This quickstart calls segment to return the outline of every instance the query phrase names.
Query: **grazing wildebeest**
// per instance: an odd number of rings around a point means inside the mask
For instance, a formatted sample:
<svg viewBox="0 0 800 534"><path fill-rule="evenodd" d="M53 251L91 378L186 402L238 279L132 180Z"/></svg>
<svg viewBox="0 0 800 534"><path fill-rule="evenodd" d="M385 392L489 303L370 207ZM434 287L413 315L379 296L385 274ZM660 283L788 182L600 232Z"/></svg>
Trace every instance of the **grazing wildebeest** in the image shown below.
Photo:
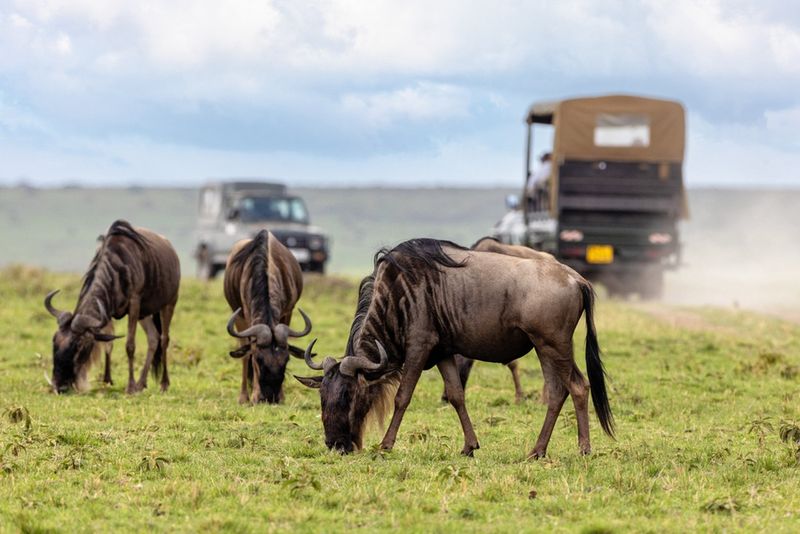
<svg viewBox="0 0 800 534"><path fill-rule="evenodd" d="M613 418L605 389L604 374L593 319L594 296L591 286L582 279L575 279L555 263L535 261L498 254L474 252L450 242L418 238L377 254L374 272L361 283L357 311L350 332L345 357L339 362L329 356L320 366L312 361L313 342L306 350L306 360L311 368L324 371L322 376L298 378L304 385L320 389L322 417L327 447L348 453L362 445L364 423L371 411L386 407L392 384L399 382L391 422L381 443L383 449L392 449L404 414L422 371L437 365L444 380L448 399L458 413L465 439L462 454L470 455L480 447L465 406L464 393L453 358L454 354L505 364L536 348L548 390L548 409L542 428L530 457L544 457L555 422L567 396L572 395L578 423L578 439L581 453L590 453L588 406L589 388L573 357L572 335L583 312L587 316L586 361L594 407L604 430L613 437Z"/></svg>
<svg viewBox="0 0 800 534"><path fill-rule="evenodd" d="M128 316L126 351L128 358L128 376L127 393L134 393L147 387L147 374L151 368L156 377L161 376L161 390L166 391L169 386L167 366L167 351L169 343L169 328L178 296L180 273L179 259L171 245L164 237L143 228L133 228L127 221L117 220L108 229L85 275L74 312L59 311L53 307L52 300L58 290L50 292L45 299L45 307L57 319L58 329L53 338L53 373L51 384L55 392L63 392L74 386L79 390L85 389L87 382L86 376L90 366L105 347L106 353L105 383L111 383L110 366L110 348L104 345L114 339L112 320ZM148 339L147 356L138 383L134 381L135 332L137 322L141 322Z"/></svg>
<svg viewBox="0 0 800 534"><path fill-rule="evenodd" d="M258 402L279 403L283 398L282 386L290 352L294 352L288 342L288 338L306 336L311 330L311 321L302 309L298 309L305 322L305 330L297 332L289 328L293 310L302 292L303 282L301 269L293 254L276 238L266 230L262 230L253 239L243 240L235 244L227 263L224 280L224 291L227 301L234 312L228 323L228 334L240 339L240 348L230 353L231 357L242 358L242 379L239 403L245 403L249 400L254 404ZM252 383L252 393L248 395L248 382Z"/></svg>
<svg viewBox="0 0 800 534"><path fill-rule="evenodd" d="M504 254L521 258L552 262L557 262L554 256L548 253L531 249L524 246L504 244L495 238L486 236L480 239L469 248L475 251ZM465 387L475 360L460 355L454 355L455 361L463 389ZM524 392L520 382L518 361L514 360L506 365L511 372L515 388L515 402L520 403L524 398ZM569 270L572 276L581 277L578 273L567 266L563 267ZM541 402L546 404L546 390L542 391ZM442 392L442 401L447 401L446 393Z"/></svg>

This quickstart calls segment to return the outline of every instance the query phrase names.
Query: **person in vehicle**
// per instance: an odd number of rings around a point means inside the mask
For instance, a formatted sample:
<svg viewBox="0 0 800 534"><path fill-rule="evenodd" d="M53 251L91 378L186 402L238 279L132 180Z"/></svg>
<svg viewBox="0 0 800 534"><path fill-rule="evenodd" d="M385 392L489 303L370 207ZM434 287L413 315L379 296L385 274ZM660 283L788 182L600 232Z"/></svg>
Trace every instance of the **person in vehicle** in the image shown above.
<svg viewBox="0 0 800 534"><path fill-rule="evenodd" d="M533 209L541 208L540 204L546 203L547 192L552 166L552 155L549 151L543 153L540 158L540 166L530 175L526 189L526 196Z"/></svg>

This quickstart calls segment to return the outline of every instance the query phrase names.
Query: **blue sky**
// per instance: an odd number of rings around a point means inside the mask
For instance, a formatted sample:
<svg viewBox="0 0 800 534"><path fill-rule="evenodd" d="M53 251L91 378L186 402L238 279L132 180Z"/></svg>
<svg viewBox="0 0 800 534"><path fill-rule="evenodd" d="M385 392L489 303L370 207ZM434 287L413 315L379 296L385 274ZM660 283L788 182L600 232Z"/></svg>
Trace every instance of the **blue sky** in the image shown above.
<svg viewBox="0 0 800 534"><path fill-rule="evenodd" d="M330 0L318 2L241 1L0 0L0 184L195 184L211 176L270 176L300 185L404 184L409 185L518 185L522 179L524 129L521 119L529 103L537 99L611 92L640 93L682 100L690 112L686 181L693 186L800 186L800 2L732 0L728 1L436 1Z"/></svg>

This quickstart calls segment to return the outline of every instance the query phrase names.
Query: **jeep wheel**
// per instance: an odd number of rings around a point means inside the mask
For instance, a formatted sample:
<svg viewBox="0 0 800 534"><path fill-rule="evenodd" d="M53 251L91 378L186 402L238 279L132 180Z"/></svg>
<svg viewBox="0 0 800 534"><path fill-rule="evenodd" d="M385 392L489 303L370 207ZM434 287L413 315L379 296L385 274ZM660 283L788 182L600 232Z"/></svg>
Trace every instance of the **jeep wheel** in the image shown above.
<svg viewBox="0 0 800 534"><path fill-rule="evenodd" d="M197 263L197 277L203 281L207 281L213 278L216 274L216 272L209 256L210 256L206 247L202 246L196 253Z"/></svg>

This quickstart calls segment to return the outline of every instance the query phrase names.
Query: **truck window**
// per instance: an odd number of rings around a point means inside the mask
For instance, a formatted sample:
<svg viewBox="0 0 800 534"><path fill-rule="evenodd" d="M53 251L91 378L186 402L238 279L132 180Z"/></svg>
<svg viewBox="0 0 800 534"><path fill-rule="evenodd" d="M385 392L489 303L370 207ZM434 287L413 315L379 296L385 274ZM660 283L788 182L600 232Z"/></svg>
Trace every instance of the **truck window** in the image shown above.
<svg viewBox="0 0 800 534"><path fill-rule="evenodd" d="M594 145L601 147L647 147L650 143L650 121L648 115L624 113L617 114L601 113L596 116L596 122L594 132Z"/></svg>
<svg viewBox="0 0 800 534"><path fill-rule="evenodd" d="M243 197L238 204L239 216L243 222L251 222L271 220L272 221L284 221L301 223L305 224L308 223L308 214L302 201L298 198L285 197L281 198L271 197Z"/></svg>
<svg viewBox="0 0 800 534"><path fill-rule="evenodd" d="M211 188L206 188L201 191L200 200L200 213L202 217L213 218L218 216L220 209L220 197L219 192Z"/></svg>

